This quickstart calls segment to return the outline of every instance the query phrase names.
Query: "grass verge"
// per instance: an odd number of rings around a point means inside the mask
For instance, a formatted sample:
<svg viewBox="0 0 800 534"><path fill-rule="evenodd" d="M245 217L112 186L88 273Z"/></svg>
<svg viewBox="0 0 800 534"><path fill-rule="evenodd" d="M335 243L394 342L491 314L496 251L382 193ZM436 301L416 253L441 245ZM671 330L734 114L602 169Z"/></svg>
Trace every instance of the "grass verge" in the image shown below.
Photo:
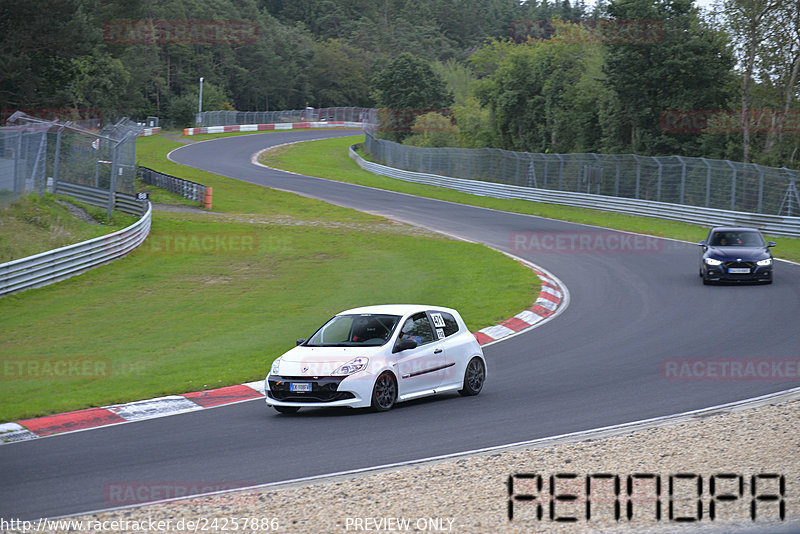
<svg viewBox="0 0 800 534"><path fill-rule="evenodd" d="M33 194L22 196L12 203L0 210L0 264L101 236L123 228L135 222L136 218L114 211L109 221L104 209L84 204L66 196L47 193L43 196ZM70 205L84 213L85 219L75 217L70 211Z"/></svg>
<svg viewBox="0 0 800 534"><path fill-rule="evenodd" d="M138 159L149 167L214 187L214 213L155 212L150 237L138 250L122 259L60 283L0 299L0 422L262 379L272 360L293 345L295 339L307 336L334 313L352 306L392 302L427 302L458 308L473 331L502 320L530 305L539 289L539 282L530 270L483 246L453 240L378 217L184 167L162 158L180 143L156 136L138 140Z"/></svg>
<svg viewBox="0 0 800 534"><path fill-rule="evenodd" d="M363 136L356 136L303 142L276 148L262 154L260 161L270 166L307 175L337 180L411 194L505 211L520 213L633 232L694 242L706 239L708 227L653 218L626 215L610 212L520 200L499 199L468 194L441 188L412 183L373 174L359 168L348 156L348 146L364 141ZM778 247L772 249L774 256L800 263L800 240L779 236L767 236L778 243Z"/></svg>

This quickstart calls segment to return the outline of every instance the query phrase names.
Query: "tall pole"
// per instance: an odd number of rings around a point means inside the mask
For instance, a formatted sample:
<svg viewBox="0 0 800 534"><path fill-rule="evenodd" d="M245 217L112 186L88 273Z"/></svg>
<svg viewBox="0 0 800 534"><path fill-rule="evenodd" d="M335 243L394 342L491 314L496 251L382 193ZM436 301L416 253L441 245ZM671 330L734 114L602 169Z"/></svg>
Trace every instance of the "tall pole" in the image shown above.
<svg viewBox="0 0 800 534"><path fill-rule="evenodd" d="M199 87L198 116L197 117L197 121L198 125L201 122L202 104L203 82L205 78L201 77L199 79L200 84Z"/></svg>

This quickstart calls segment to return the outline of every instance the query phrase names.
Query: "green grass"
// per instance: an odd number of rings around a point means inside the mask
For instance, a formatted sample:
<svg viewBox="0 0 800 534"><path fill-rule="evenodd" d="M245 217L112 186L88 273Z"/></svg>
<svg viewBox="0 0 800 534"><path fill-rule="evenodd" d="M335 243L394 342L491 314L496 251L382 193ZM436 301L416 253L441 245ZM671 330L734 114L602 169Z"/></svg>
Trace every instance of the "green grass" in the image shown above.
<svg viewBox="0 0 800 534"><path fill-rule="evenodd" d="M303 142L276 148L262 154L260 161L270 166L307 175L337 180L411 194L505 211L526 214L627 231L694 242L706 239L708 227L653 218L626 215L603 211L520 200L499 199L468 194L441 188L412 183L372 174L359 168L348 156L348 146L363 142L363 136L356 136ZM781 236L766 236L770 240L776 241L779 245L771 251L777 257L800 263L800 240Z"/></svg>
<svg viewBox="0 0 800 534"><path fill-rule="evenodd" d="M46 194L42 196L36 194L24 195L0 210L0 263L10 261L90 239L113 232L134 223L136 219L116 211L112 212L112 218L107 220L106 210L78 202L68 196ZM95 219L94 223L75 218L63 204L67 202L81 207Z"/></svg>
<svg viewBox="0 0 800 534"><path fill-rule="evenodd" d="M458 308L472 330L499 322L530 305L540 288L534 273L503 255L479 245L452 240L382 218L184 167L162 159L165 153L181 144L162 137L149 137L138 140L138 159L152 168L214 187L215 213L154 212L151 236L137 251L120 260L60 283L0 298L0 422L263 379L271 360L293 346L295 338L306 337L334 313L352 306L392 302L426 302ZM107 371L100 374L80 373L71 377L19 376L20 370L58 361L81 360ZM474 298L478 293L492 298Z"/></svg>

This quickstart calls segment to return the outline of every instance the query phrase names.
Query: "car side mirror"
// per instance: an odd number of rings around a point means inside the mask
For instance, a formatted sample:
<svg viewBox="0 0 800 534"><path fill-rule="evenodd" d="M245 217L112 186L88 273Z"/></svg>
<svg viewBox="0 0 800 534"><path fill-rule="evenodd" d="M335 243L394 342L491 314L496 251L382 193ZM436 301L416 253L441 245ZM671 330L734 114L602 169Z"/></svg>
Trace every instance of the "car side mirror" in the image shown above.
<svg viewBox="0 0 800 534"><path fill-rule="evenodd" d="M298 346L304 343L305 343L306 339L302 338L296 341L296 345Z"/></svg>
<svg viewBox="0 0 800 534"><path fill-rule="evenodd" d="M767 244L767 247L773 247L777 246L777 243L773 241L769 241Z"/></svg>
<svg viewBox="0 0 800 534"><path fill-rule="evenodd" d="M399 339L395 344L392 352L395 353L410 349L417 348L417 343L414 339Z"/></svg>
<svg viewBox="0 0 800 534"><path fill-rule="evenodd" d="M696 244L701 247L705 247L707 246L707 242L704 240Z"/></svg>

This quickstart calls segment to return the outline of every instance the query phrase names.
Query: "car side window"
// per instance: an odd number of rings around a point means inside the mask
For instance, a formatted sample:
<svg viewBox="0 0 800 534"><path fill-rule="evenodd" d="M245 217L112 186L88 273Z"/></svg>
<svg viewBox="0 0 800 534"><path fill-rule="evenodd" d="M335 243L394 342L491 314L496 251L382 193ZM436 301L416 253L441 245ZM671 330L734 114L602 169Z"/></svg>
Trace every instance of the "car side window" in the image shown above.
<svg viewBox="0 0 800 534"><path fill-rule="evenodd" d="M434 341L435 337L426 314L422 312L409 317L403 325L400 336L401 338L414 339L418 346L426 344Z"/></svg>
<svg viewBox="0 0 800 534"><path fill-rule="evenodd" d="M458 324L453 316L445 312L435 311L430 313L431 317L434 323L436 330L437 337L440 339L457 333L459 329Z"/></svg>

